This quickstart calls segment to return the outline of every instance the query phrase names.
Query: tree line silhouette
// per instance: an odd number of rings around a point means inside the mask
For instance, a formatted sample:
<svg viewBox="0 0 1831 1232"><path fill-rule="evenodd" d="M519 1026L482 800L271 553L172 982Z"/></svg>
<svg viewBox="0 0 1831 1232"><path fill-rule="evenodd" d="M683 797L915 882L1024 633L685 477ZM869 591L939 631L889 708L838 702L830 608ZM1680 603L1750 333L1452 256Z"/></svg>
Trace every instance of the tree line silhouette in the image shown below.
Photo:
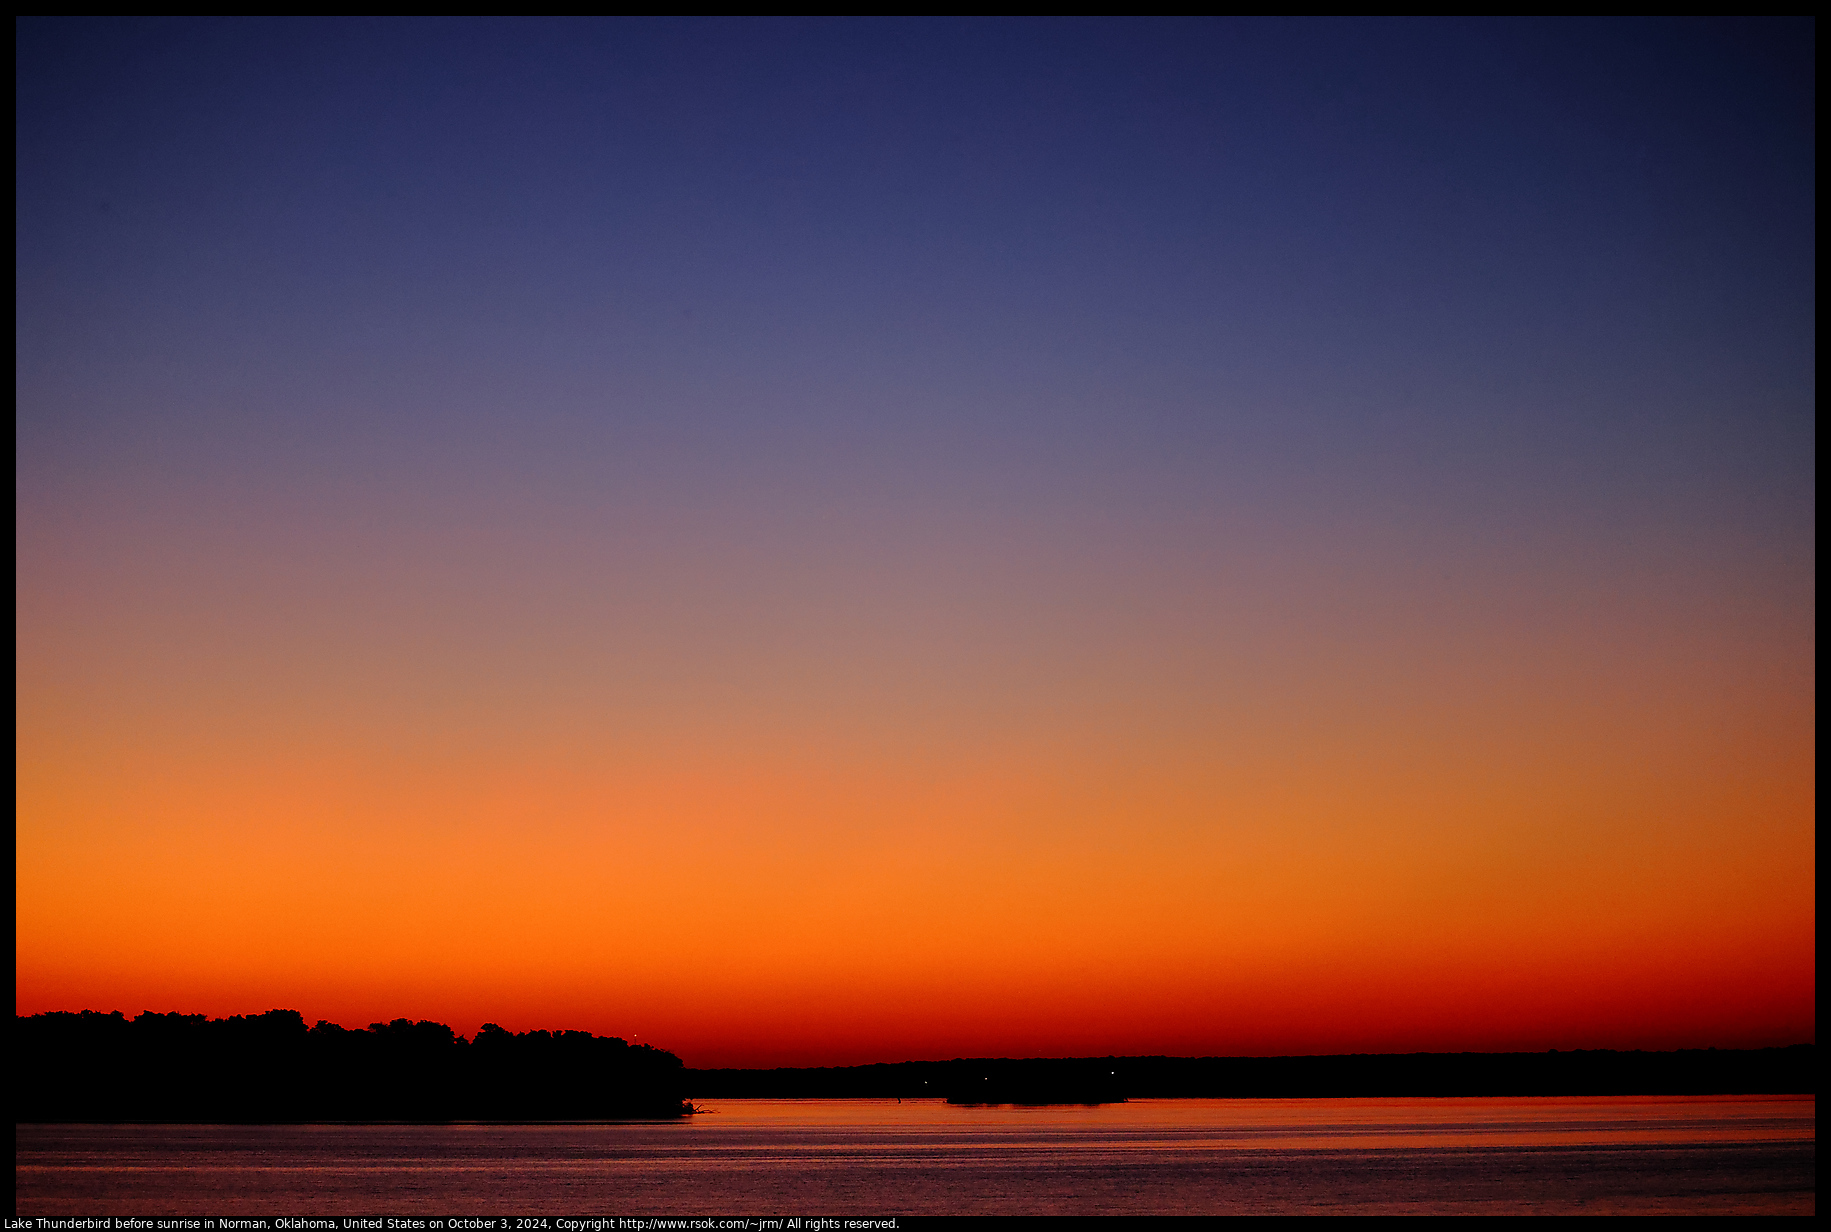
<svg viewBox="0 0 1831 1232"><path fill-rule="evenodd" d="M323 1020L308 1029L299 1011L275 1009L263 1014L216 1019L179 1013L55 1012L15 1018L14 1060L16 1121L287 1122L321 1121L584 1120L679 1117L687 1114L681 1059L664 1050L579 1031L509 1031L489 1023L468 1040L443 1023L398 1019L352 1031Z"/></svg>
<svg viewBox="0 0 1831 1232"><path fill-rule="evenodd" d="M524 1121L677 1118L694 1111L686 1098L932 1097L963 1104L1101 1103L1148 1097L1546 1096L1575 1095L1810 1094L1816 1089L1816 1045L1744 1050L1617 1051L1593 1050L1536 1053L1376 1054L1268 1058L1155 1056L1051 1059L973 1059L813 1068L687 1070L671 1052L579 1031L509 1031L488 1023L468 1040L443 1023L398 1019L352 1031L322 1020L309 1029L298 1011L212 1019L203 1015L52 1012L15 1018L14 1083L17 1122Z"/></svg>

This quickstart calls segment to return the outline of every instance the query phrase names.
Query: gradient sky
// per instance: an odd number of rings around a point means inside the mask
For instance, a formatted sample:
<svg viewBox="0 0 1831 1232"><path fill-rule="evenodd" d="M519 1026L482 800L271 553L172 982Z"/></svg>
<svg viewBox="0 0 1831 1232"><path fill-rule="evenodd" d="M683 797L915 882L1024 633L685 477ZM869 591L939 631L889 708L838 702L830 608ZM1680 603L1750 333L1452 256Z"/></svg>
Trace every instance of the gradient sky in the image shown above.
<svg viewBox="0 0 1831 1232"><path fill-rule="evenodd" d="M1814 1040L1814 25L1810 22L830 21L25 21L17 26L17 1009L297 1010L352 1025L395 1016L617 1033L713 1066L1018 1055L1766 1045Z"/></svg>

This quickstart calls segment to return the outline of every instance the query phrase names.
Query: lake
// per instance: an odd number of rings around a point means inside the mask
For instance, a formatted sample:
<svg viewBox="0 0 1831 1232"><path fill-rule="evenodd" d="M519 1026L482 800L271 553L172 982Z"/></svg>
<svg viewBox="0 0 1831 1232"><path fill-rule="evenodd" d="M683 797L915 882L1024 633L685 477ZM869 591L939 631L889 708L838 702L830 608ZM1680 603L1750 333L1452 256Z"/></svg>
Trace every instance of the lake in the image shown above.
<svg viewBox="0 0 1831 1232"><path fill-rule="evenodd" d="M16 1210L19 1215L178 1214L267 1218L342 1214L469 1215L781 1215L1211 1213L1813 1213L1815 1209L1815 1099L1808 1097L1617 1097L1549 1099L1142 1100L1098 1107L972 1108L925 1100L706 1100L707 1112L679 1123L233 1126L17 1125Z"/></svg>

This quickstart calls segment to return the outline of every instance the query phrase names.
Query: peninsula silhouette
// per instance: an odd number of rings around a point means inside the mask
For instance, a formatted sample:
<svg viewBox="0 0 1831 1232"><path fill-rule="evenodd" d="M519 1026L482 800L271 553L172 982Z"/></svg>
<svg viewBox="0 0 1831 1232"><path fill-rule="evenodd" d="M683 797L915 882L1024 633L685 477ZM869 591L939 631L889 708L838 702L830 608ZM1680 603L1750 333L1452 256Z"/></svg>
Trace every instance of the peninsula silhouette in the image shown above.
<svg viewBox="0 0 1831 1232"><path fill-rule="evenodd" d="M521 1120L596 1120L674 1118L686 1115L681 1058L661 1049L579 1031L508 1031L489 1023L468 1040L443 1023L398 1019L352 1031L323 1020L308 1028L298 1011L277 1009L263 1014L216 1019L179 1013L44 1013L15 1019L16 1120L28 1122L235 1122Z"/></svg>

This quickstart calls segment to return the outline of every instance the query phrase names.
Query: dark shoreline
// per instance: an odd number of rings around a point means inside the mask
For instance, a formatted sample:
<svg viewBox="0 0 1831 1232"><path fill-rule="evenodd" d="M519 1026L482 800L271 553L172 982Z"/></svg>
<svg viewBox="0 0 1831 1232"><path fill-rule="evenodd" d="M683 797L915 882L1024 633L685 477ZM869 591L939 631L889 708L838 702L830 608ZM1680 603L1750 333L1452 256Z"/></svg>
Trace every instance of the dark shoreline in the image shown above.
<svg viewBox="0 0 1831 1232"><path fill-rule="evenodd" d="M1436 1053L1261 1057L1126 1056L1040 1059L982 1058L809 1068L690 1069L666 1050L576 1031L507 1032L489 1023L470 1039L437 1022L399 1020L353 1031L323 1021L308 1029L297 1011L216 1019L184 1014L52 1013L14 1018L15 1123L537 1123L675 1119L695 1113L692 1101L716 1098L941 1098L957 1104L1097 1104L1142 1098L1522 1097L1801 1095L1816 1093L1816 1045L1744 1050L1698 1049L1661 1052L1588 1050L1529 1053Z"/></svg>
<svg viewBox="0 0 1831 1232"><path fill-rule="evenodd" d="M441 1023L400 1019L353 1031L324 1021L308 1028L298 1011L274 1010L264 1014L217 1019L185 1014L49 1013L15 1018L12 1050L16 1123L233 1123L530 1122L676 1119L693 1113L682 1089L682 1063L676 1055L653 1047L576 1031L509 1032L489 1023L468 1039Z"/></svg>
<svg viewBox="0 0 1831 1232"><path fill-rule="evenodd" d="M1681 1095L1807 1095L1816 1093L1815 1044L1744 1050L1697 1049L1660 1052L1597 1050L1503 1053L1359 1054L1255 1058L1138 1056L1059 1059L963 1059L834 1067L757 1069L686 1069L681 1078L689 1098L771 1098L948 1097L960 1102L1034 1103L1097 1102L1113 1098L1276 1098ZM992 1092L988 1099L972 1100L975 1088Z"/></svg>

